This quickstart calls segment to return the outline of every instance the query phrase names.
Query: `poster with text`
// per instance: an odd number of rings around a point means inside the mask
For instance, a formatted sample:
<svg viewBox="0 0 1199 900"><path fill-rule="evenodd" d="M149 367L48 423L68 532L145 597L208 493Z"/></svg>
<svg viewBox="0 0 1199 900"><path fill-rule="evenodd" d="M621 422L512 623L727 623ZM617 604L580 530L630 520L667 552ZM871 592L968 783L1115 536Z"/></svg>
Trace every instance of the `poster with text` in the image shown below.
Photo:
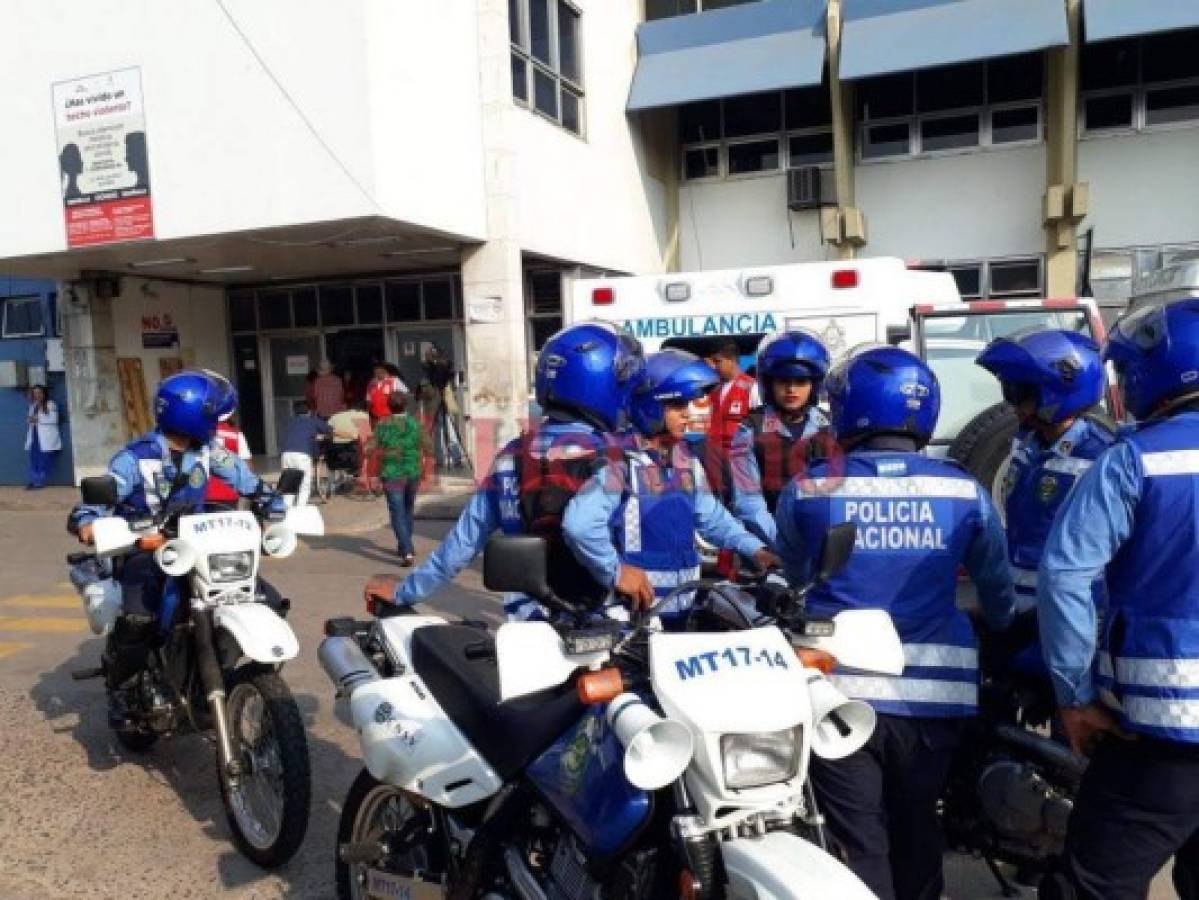
<svg viewBox="0 0 1199 900"><path fill-rule="evenodd" d="M53 84L52 89L62 196L64 203L68 248L153 238L154 232L145 121L139 68L129 68Z"/></svg>

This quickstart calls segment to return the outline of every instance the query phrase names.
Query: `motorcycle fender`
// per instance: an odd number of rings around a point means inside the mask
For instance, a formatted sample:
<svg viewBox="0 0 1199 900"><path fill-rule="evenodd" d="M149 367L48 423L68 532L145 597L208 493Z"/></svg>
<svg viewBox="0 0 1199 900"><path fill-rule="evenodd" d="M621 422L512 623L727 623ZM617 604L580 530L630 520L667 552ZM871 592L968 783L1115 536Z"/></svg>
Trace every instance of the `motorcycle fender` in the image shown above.
<svg viewBox="0 0 1199 900"><path fill-rule="evenodd" d="M236 641L243 655L257 662L272 665L280 664L297 656L299 649L298 641L290 626L267 606L259 603L243 603L235 605L217 607L214 613L214 622L217 632L225 631Z"/></svg>
<svg viewBox="0 0 1199 900"><path fill-rule="evenodd" d="M809 900L816 897L833 898L840 900L877 900L874 894L845 866L818 846L787 832L773 832L760 837L746 838L720 843L729 887L726 895L733 900Z"/></svg>

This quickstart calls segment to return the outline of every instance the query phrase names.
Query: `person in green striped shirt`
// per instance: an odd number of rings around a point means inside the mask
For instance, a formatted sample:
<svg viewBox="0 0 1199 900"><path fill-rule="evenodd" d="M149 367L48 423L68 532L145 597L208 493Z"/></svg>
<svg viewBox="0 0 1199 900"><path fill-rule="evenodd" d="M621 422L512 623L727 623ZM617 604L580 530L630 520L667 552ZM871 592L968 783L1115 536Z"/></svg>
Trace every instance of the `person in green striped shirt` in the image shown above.
<svg viewBox="0 0 1199 900"><path fill-rule="evenodd" d="M424 462L430 449L430 442L419 421L408 413L409 395L404 392L393 392L388 399L390 415L378 421L374 430L373 447L380 460L380 476L385 492L391 523L397 542L397 553L404 567L414 565L413 531L413 515L415 496L424 470Z"/></svg>

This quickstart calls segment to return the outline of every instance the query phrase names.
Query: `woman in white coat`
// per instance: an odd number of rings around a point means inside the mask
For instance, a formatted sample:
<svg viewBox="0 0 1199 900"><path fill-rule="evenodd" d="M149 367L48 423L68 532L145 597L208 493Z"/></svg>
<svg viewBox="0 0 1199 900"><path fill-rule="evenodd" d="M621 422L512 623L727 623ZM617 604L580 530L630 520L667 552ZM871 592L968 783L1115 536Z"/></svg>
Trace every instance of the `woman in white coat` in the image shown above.
<svg viewBox="0 0 1199 900"><path fill-rule="evenodd" d="M30 403L27 420L28 426L25 447L29 454L29 480L26 489L39 489L44 487L55 456L62 448L58 408L55 402L49 399L46 388L39 384L30 389Z"/></svg>

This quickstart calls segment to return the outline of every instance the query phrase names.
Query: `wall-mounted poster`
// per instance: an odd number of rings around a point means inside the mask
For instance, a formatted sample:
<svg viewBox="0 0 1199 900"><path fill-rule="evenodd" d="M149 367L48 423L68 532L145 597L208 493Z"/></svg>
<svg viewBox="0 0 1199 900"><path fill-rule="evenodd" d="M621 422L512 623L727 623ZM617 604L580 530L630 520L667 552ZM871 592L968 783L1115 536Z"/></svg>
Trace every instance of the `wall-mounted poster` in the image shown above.
<svg viewBox="0 0 1199 900"><path fill-rule="evenodd" d="M142 339L142 345L144 349L158 349L171 348L179 346L179 334L178 327L170 312L146 311L141 317Z"/></svg>
<svg viewBox="0 0 1199 900"><path fill-rule="evenodd" d="M73 248L155 237L154 232L145 121L139 69L134 67L57 83L52 88L62 198L64 204L68 247Z"/></svg>

